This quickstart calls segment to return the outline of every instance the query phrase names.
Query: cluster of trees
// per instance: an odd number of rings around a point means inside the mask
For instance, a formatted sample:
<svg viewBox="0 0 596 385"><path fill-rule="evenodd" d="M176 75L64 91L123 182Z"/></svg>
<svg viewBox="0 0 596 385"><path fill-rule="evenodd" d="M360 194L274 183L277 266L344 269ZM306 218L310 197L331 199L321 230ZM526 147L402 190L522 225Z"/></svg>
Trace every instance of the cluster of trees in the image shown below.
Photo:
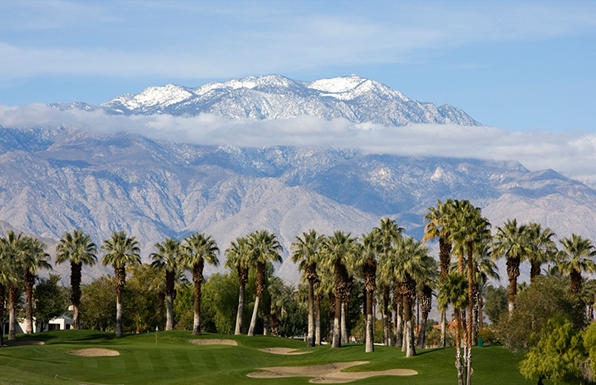
<svg viewBox="0 0 596 385"><path fill-rule="evenodd" d="M472 348L483 325L484 298L501 292L487 284L490 278L499 279L495 259L506 258L508 280L507 311L496 324L500 327L499 335L506 345L515 339L513 321L524 306L516 307L521 262L528 261L531 266L531 288L539 288L541 265L549 263L549 273L568 278L569 296L585 316L594 299L583 296L582 273L596 271L596 266L591 259L596 253L591 241L575 234L558 242L563 247L558 251L552 230L535 223L521 225L510 219L492 235L489 221L469 201L447 200L428 209L424 239L420 241L405 236L395 221L385 218L369 233L357 238L340 230L327 237L312 230L297 237L290 250L292 261L297 263L304 283L297 291L273 275L273 264L281 261L281 246L275 234L262 230L237 239L225 251L225 267L231 271L226 274L213 274L207 282L203 275L204 264L219 265L219 247L209 235L196 233L182 240L168 238L154 245L151 265L141 265L138 241L123 232L116 232L98 248L81 230L65 234L57 246L57 263L70 262L74 328L80 328L82 311L84 326L106 330L114 328L118 338L123 334L123 316L128 330L145 331L163 325L164 309L166 331L178 327L191 328L196 335L203 330L253 334L296 335L305 331L308 347L320 344L326 337L335 349L346 343L351 331L361 330L366 352L374 352L375 333L387 345L401 347L409 358L426 345L426 327L434 293L442 312L440 346L448 345L448 308L454 309L457 382L470 384L472 376ZM9 232L0 243L0 299L8 293L10 324L14 323L18 288L25 287L27 332L30 332L32 291L36 270L50 267L44 245L38 240ZM105 276L81 288L81 266L95 264L100 248L104 253L100 263L114 267L114 277ZM424 242L439 239L439 259L435 262ZM104 304L112 302L105 292L111 289L116 291L115 305L108 309ZM526 349L538 348L540 339L520 347ZM375 306L379 306L382 319L377 327ZM581 322L570 320L578 332L585 325ZM487 312L499 313L494 304L487 304ZM415 316L417 303L420 315ZM547 325L546 318L538 324Z"/></svg>

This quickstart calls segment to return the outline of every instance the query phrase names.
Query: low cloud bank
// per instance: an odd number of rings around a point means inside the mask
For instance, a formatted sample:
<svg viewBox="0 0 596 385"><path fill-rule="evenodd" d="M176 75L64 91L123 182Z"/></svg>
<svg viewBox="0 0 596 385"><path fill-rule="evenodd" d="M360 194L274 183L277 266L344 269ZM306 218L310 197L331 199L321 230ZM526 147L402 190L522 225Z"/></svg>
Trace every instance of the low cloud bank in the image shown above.
<svg viewBox="0 0 596 385"><path fill-rule="evenodd" d="M530 170L553 169L567 176L596 185L596 133L580 131L560 132L544 132L538 131L516 132L490 127L474 127L451 125L416 124L400 127L389 127L371 123L355 124L341 118L329 121L307 116L284 120L258 121L229 121L212 114L204 114L194 117L177 117L169 115L131 116L106 115L102 110L92 111L73 110L61 111L40 104L21 107L0 106L0 125L7 127L29 127L64 126L108 134L122 131L142 135L150 138L207 145L220 144L229 144L237 146L271 146L276 145L357 148L370 153L384 153L409 156L438 156L503 160L517 160Z"/></svg>

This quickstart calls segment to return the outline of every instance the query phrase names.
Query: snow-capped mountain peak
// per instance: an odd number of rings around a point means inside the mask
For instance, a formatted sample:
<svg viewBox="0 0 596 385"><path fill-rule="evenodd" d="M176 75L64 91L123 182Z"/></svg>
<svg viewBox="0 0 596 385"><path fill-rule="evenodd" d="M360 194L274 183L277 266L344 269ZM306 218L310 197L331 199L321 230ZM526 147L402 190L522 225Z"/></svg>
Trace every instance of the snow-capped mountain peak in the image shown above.
<svg viewBox="0 0 596 385"><path fill-rule="evenodd" d="M253 76L231 80L226 82L212 82L196 88L191 88L170 84L159 87L150 87L136 95L126 94L115 98L99 106L85 105L87 109L103 108L107 113L133 115L165 114L194 116L203 113L210 113L232 120L253 119L262 120L285 119L306 115L326 119L343 118L355 123L371 122L385 125L396 126L418 123L480 125L463 111L450 105L436 106L430 103L420 103L381 83L354 75L305 82L290 79L280 75L269 75L257 77ZM78 108L84 103L65 104L57 103L52 106L59 109Z"/></svg>

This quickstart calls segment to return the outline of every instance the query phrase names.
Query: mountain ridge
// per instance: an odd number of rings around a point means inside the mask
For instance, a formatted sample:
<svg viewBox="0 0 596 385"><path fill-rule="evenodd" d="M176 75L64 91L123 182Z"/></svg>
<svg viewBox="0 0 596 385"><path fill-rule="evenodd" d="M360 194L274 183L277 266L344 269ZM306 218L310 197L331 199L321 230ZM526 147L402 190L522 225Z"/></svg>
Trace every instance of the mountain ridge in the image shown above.
<svg viewBox="0 0 596 385"><path fill-rule="evenodd" d="M213 82L194 88L169 84L162 86L149 87L137 94L125 94L114 98L98 106L82 102L72 103L56 103L49 105L60 110L75 108L86 110L102 110L110 114L135 115L168 114L175 116L195 116L205 112L232 120L269 120L294 118L301 115L306 115L328 120L342 117L353 123L365 123L370 122L393 126L399 126L416 123L453 124L478 126L482 125L458 108L448 105L435 106L431 103L415 101L379 82L354 75L305 82L290 79L280 75L268 75L257 77L252 76L223 82Z"/></svg>

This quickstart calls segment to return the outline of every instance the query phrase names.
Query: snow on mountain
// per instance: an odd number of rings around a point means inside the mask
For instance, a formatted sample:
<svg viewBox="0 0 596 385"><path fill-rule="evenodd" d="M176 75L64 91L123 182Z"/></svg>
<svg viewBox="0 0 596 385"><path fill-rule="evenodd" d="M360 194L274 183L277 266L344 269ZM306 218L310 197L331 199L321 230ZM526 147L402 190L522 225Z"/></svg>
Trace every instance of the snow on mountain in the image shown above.
<svg viewBox="0 0 596 385"><path fill-rule="evenodd" d="M259 120L286 119L304 115L314 116L323 119L344 118L355 123L373 122L388 125L405 125L413 123L431 123L442 124L481 125L463 111L450 105L437 106L412 100L395 90L376 81L359 77L355 75L305 82L293 80L279 75L258 76L232 80L223 83L213 82L194 89L170 84L160 87L151 87L136 95L128 94L117 97L99 106L93 106L82 103L67 104L59 103L51 105L59 109L76 108L94 109L100 108L109 113L130 115L143 114L162 114L194 116L203 113L211 113L232 120L254 119Z"/></svg>

